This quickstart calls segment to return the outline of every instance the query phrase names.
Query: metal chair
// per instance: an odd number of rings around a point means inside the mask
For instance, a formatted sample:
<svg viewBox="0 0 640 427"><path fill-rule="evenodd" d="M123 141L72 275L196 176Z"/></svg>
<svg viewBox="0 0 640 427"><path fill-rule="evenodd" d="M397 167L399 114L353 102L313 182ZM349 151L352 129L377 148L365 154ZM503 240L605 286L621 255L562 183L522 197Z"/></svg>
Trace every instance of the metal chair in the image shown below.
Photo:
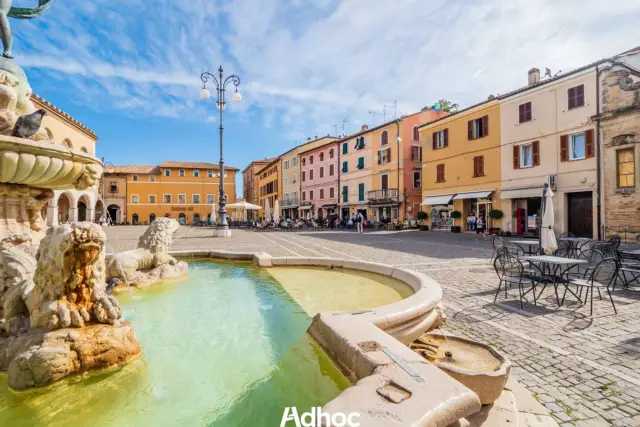
<svg viewBox="0 0 640 427"><path fill-rule="evenodd" d="M586 248L581 250L577 258L579 260L583 260L587 262L587 264L577 264L570 269L569 273L568 273L570 277L577 278L586 279L591 273L596 266L606 258L600 250L591 248Z"/></svg>
<svg viewBox="0 0 640 427"><path fill-rule="evenodd" d="M618 275L619 267L619 262L615 259L611 258L607 258L596 265L593 269L588 278L584 279L575 278L570 280L569 284L574 285L580 288L580 296L582 293L582 289L586 288L586 292L584 301L585 305L590 292L590 315L593 315L593 292L597 289L600 299L602 299L600 289L606 289L612 304L615 314L618 314L612 297L611 292L615 287L615 280Z"/></svg>
<svg viewBox="0 0 640 427"><path fill-rule="evenodd" d="M490 259L490 263L493 263L497 255L497 249L502 246L504 246L504 241L501 237L494 235L491 240L493 251L492 255Z"/></svg>
<svg viewBox="0 0 640 427"><path fill-rule="evenodd" d="M524 309L523 302L524 298L527 293L532 292L534 299L534 305L537 305L537 300L535 288L536 284L533 279L525 274L525 270L522 264L518 258L507 253L503 253L496 257L494 263L494 268L499 279L499 285L494 298L494 304L504 283L505 298L508 298L507 289L507 285L517 284L519 292L521 309ZM529 286L532 288L525 292L524 287Z"/></svg>
<svg viewBox="0 0 640 427"><path fill-rule="evenodd" d="M620 266L619 276L623 282L623 286L626 288L635 283L640 284L640 255L638 255L622 251L616 251L617 258L619 262ZM631 274L631 280L627 279L627 274Z"/></svg>

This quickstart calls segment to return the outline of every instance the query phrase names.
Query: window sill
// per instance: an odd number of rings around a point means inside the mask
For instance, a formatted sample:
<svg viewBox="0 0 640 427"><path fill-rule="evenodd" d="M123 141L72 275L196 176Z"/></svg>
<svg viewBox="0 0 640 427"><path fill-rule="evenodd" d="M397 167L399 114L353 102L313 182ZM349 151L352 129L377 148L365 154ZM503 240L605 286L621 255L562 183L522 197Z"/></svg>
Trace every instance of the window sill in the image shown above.
<svg viewBox="0 0 640 427"><path fill-rule="evenodd" d="M582 104L584 105L577 106L570 108L568 107L566 111L572 111L587 106L586 104Z"/></svg>
<svg viewBox="0 0 640 427"><path fill-rule="evenodd" d="M622 188L617 188L615 192L616 194L621 195L629 195L637 193L635 187L624 187Z"/></svg>
<svg viewBox="0 0 640 427"><path fill-rule="evenodd" d="M484 177L486 176L483 174L481 175L474 175L473 178Z"/></svg>
<svg viewBox="0 0 640 427"><path fill-rule="evenodd" d="M579 158L569 158L570 163L571 162L574 161L578 161L587 159L586 157L583 157Z"/></svg>
<svg viewBox="0 0 640 427"><path fill-rule="evenodd" d="M516 169L528 169L534 167L534 165L520 165L520 167Z"/></svg>
<svg viewBox="0 0 640 427"><path fill-rule="evenodd" d="M444 183L447 181L437 181L434 183Z"/></svg>

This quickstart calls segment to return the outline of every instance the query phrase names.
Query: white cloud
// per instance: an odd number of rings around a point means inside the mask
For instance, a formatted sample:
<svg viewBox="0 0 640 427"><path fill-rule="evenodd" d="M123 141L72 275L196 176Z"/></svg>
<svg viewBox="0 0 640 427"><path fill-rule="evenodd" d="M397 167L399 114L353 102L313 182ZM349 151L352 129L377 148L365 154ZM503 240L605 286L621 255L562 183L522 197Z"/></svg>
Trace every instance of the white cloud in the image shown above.
<svg viewBox="0 0 640 427"><path fill-rule="evenodd" d="M370 110L382 111L383 106L398 100L398 114L412 112L443 97L464 106L485 99L491 93L503 93L526 84L527 70L532 67L568 70L632 47L640 37L640 1L620 0L615 7L603 7L599 0L521 0L435 1L413 0L308 0L156 0L98 0L94 2L70 1L54 5L39 23L14 23L19 35L16 50L21 63L34 68L47 69L76 89L74 101L93 108L116 108L165 117L178 117L199 112L195 117L205 120L215 113L198 103L199 73L205 70L215 71L220 62L241 76L245 102L241 114L257 108L265 125L282 126L290 140L334 132L334 124L342 125L342 119L357 117L372 125ZM354 120L345 128L353 132L362 125Z"/></svg>

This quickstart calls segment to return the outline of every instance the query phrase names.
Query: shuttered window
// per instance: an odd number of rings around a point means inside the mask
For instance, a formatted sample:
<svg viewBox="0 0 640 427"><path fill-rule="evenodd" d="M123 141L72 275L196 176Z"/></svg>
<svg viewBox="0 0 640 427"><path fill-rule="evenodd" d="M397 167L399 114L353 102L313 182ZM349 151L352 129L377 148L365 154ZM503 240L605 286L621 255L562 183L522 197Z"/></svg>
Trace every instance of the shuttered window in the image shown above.
<svg viewBox="0 0 640 427"><path fill-rule="evenodd" d="M343 203L347 203L348 201L348 186L343 186L342 194L343 196Z"/></svg>
<svg viewBox="0 0 640 427"><path fill-rule="evenodd" d="M388 130L387 132L386 130L382 132L381 137L381 145L387 145L388 143Z"/></svg>
<svg viewBox="0 0 640 427"><path fill-rule="evenodd" d="M531 111L532 106L531 102L529 102L519 105L519 123L522 123L527 122L532 120L532 109Z"/></svg>
<svg viewBox="0 0 640 427"><path fill-rule="evenodd" d="M436 168L436 182L444 182L445 180L445 165L443 164L438 164Z"/></svg>
<svg viewBox="0 0 640 427"><path fill-rule="evenodd" d="M342 172L344 173L348 172L348 163L349 162L345 161L344 160L342 168Z"/></svg>
<svg viewBox="0 0 640 427"><path fill-rule="evenodd" d="M320 178L323 178L324 176L324 167L320 167L319 174Z"/></svg>
<svg viewBox="0 0 640 427"><path fill-rule="evenodd" d="M477 156L473 158L474 162L474 177L479 177L484 176L484 156Z"/></svg>
<svg viewBox="0 0 640 427"><path fill-rule="evenodd" d="M363 169L364 167L364 157L360 157L358 160L357 168L359 169Z"/></svg>
<svg viewBox="0 0 640 427"><path fill-rule="evenodd" d="M335 172L335 168L333 164L332 163L329 167L329 176L333 176Z"/></svg>
<svg viewBox="0 0 640 427"><path fill-rule="evenodd" d="M309 172L309 179L312 180L314 179L314 172L313 174L314 170L312 168Z"/></svg>
<svg viewBox="0 0 640 427"><path fill-rule="evenodd" d="M320 199L324 199L324 189L320 189Z"/></svg>
<svg viewBox="0 0 640 427"><path fill-rule="evenodd" d="M580 107L585 106L584 85L580 85L568 89L568 108L569 110Z"/></svg>
<svg viewBox="0 0 640 427"><path fill-rule="evenodd" d="M434 132L432 136L432 146L434 150L444 148L448 146L448 128L437 132Z"/></svg>
<svg viewBox="0 0 640 427"><path fill-rule="evenodd" d="M476 119L468 121L468 139L472 140L488 136L489 130L489 125L488 116L483 116L483 117Z"/></svg>
<svg viewBox="0 0 640 427"><path fill-rule="evenodd" d="M413 131L413 141L419 142L420 140L420 138L418 126L414 126Z"/></svg>
<svg viewBox="0 0 640 427"><path fill-rule="evenodd" d="M364 201L365 190L364 183L360 183L358 186L358 200L360 201Z"/></svg>
<svg viewBox="0 0 640 427"><path fill-rule="evenodd" d="M334 198L335 196L335 191L334 187L331 187L329 192L330 196L330 198Z"/></svg>
<svg viewBox="0 0 640 427"><path fill-rule="evenodd" d="M348 152L348 145L347 143L343 143L342 148L342 154L347 154Z"/></svg>
<svg viewBox="0 0 640 427"><path fill-rule="evenodd" d="M595 156L594 131L593 129L585 131L584 133L568 135L562 135L560 138L560 151L561 161L563 162L575 160L581 160L587 158L591 158Z"/></svg>

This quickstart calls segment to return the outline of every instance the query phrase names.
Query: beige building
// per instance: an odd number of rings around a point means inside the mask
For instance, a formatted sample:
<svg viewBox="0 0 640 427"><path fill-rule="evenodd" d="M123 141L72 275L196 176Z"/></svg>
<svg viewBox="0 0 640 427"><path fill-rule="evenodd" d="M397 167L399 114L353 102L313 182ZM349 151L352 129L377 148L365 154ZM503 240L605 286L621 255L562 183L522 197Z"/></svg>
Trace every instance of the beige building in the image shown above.
<svg viewBox="0 0 640 427"><path fill-rule="evenodd" d="M77 151L95 156L95 146L98 138L94 132L86 126L49 102L34 94L31 99L36 109L43 109L48 113L43 119L42 127L46 130L50 140L73 151ZM98 221L104 212L104 204L101 200L98 187L81 190L55 190L53 198L48 202L43 210L43 214L49 226L57 225L62 223L80 221Z"/></svg>
<svg viewBox="0 0 640 427"><path fill-rule="evenodd" d="M502 193L503 227L515 234L537 234L543 184L549 181L554 192L554 210L556 222L556 233L571 232L578 236L589 237L597 236L597 168L595 123L590 119L596 112L596 63L553 78L541 79L539 69L529 70L528 85L500 97Z"/></svg>
<svg viewBox="0 0 640 427"><path fill-rule="evenodd" d="M373 143L372 138L372 131L364 124L360 132L340 141L338 145L340 156L339 161L340 179L339 186L341 190L339 203L341 219L349 219L361 212L366 219L372 219L373 213L369 212L367 194L372 189L373 167L374 156L372 150Z"/></svg>
<svg viewBox="0 0 640 427"><path fill-rule="evenodd" d="M300 181L301 177L300 170L300 160L299 155L307 151L315 148L337 138L326 136L320 138L316 137L315 139L308 138L306 143L296 147L286 152L280 156L281 161L282 181L282 193L281 208L283 217L295 219L299 216L298 208L301 204Z"/></svg>

